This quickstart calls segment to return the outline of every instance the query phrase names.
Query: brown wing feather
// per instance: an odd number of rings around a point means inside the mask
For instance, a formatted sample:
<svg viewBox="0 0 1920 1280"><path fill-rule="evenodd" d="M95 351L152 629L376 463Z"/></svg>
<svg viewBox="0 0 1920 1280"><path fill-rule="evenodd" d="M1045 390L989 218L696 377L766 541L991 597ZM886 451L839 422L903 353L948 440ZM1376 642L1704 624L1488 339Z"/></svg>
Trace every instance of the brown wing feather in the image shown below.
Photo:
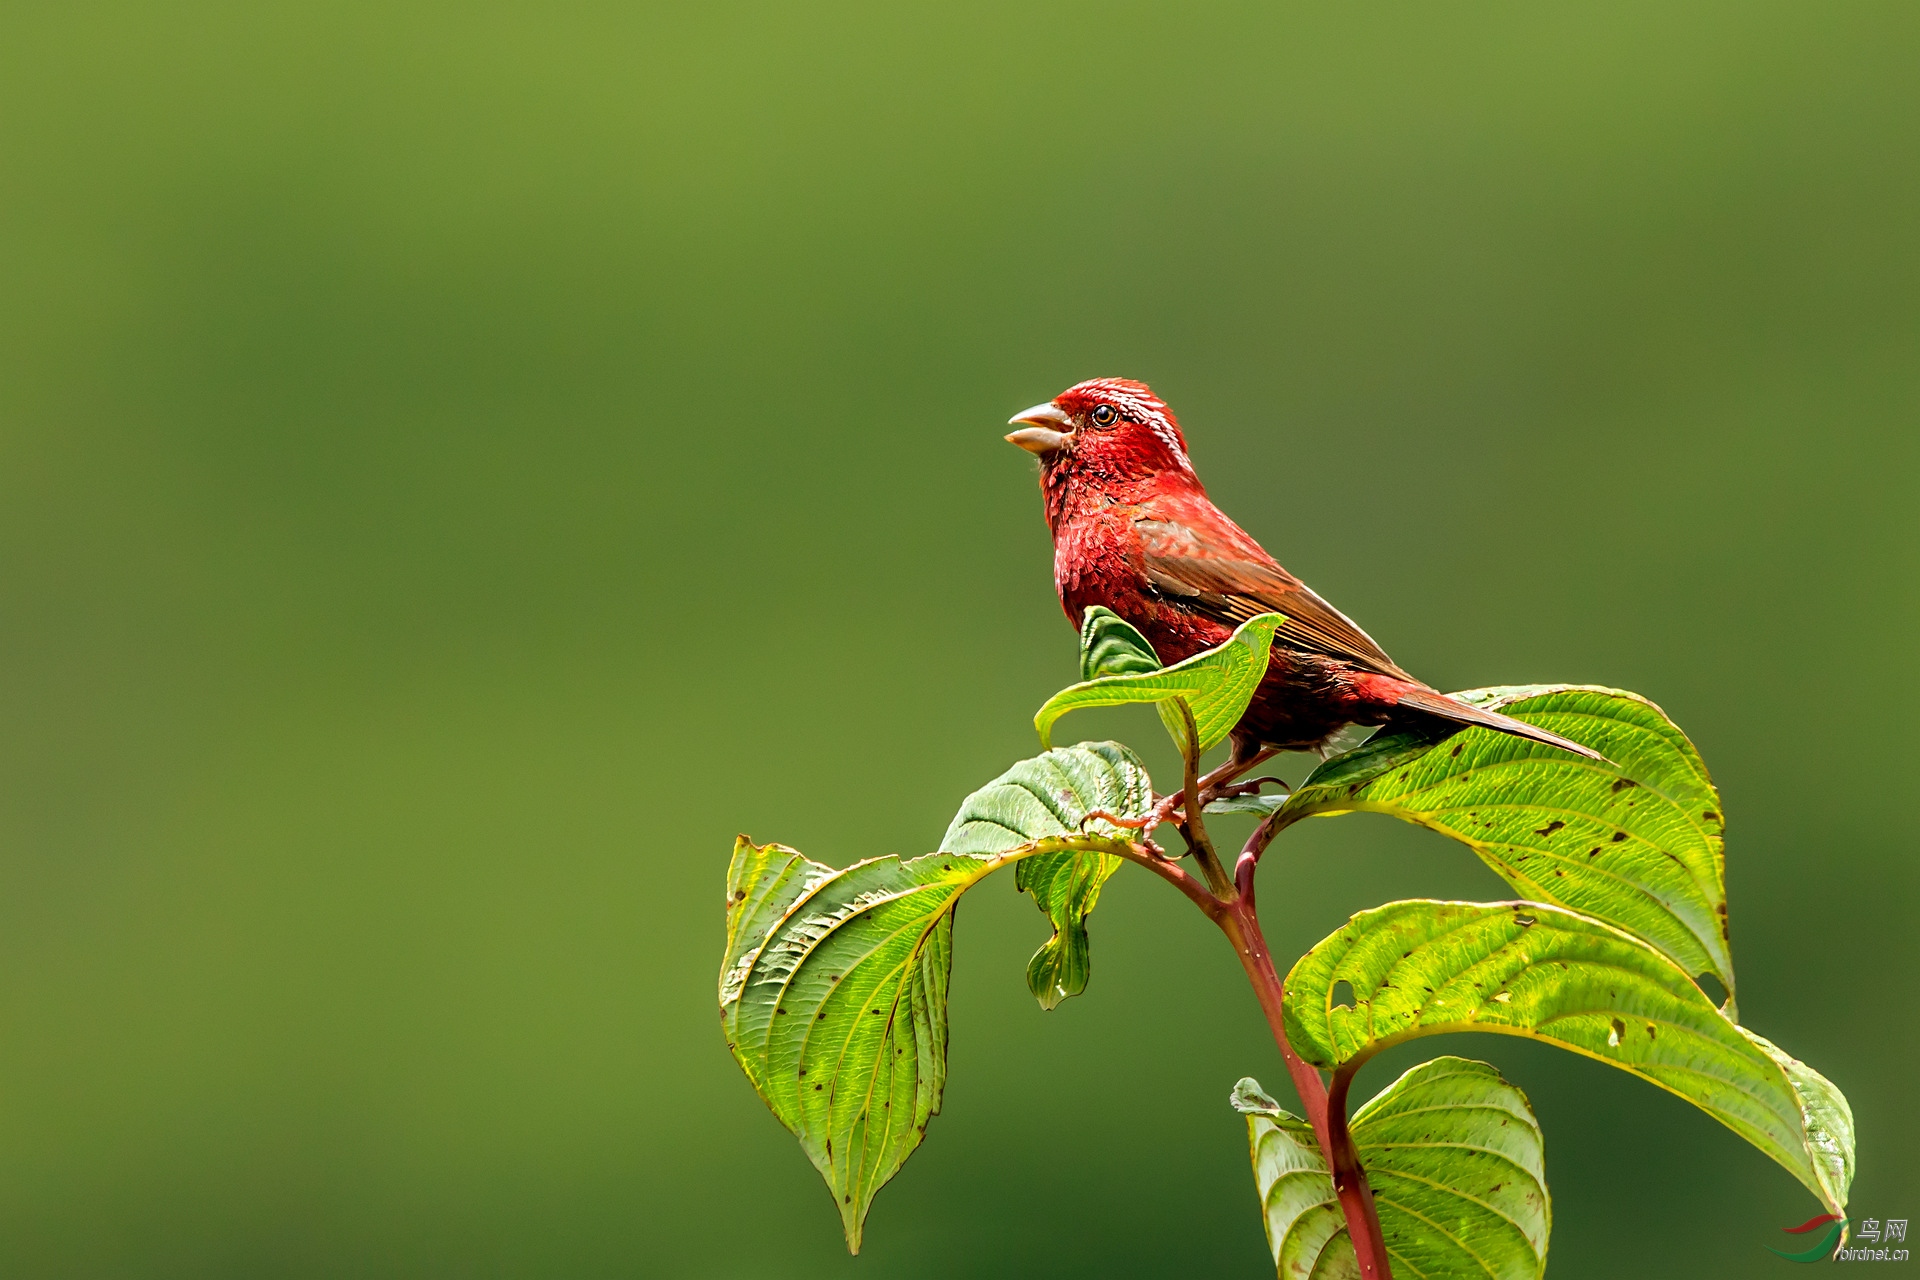
<svg viewBox="0 0 1920 1280"><path fill-rule="evenodd" d="M1260 613L1279 612L1288 618L1276 636L1291 646L1341 658L1379 674L1411 680L1364 631L1281 567L1252 560L1158 554L1153 540L1143 537L1144 569L1149 580L1160 592L1184 606L1235 626Z"/></svg>
<svg viewBox="0 0 1920 1280"><path fill-rule="evenodd" d="M1613 763L1598 751L1549 731L1494 711L1469 705L1430 688L1405 691L1398 699L1398 705L1425 712L1456 723L1481 726L1522 738L1547 744L1604 763Z"/></svg>
<svg viewBox="0 0 1920 1280"><path fill-rule="evenodd" d="M1290 646L1344 659L1366 670L1410 682L1397 698L1398 705L1459 723L1482 726L1549 745L1605 762L1607 758L1593 749L1508 716L1469 705L1431 689L1398 667L1366 633L1263 553L1237 526L1229 526L1244 543L1242 556L1191 553L1211 551L1187 524L1157 516L1133 521L1142 541L1143 569L1150 583L1172 602L1232 627L1264 612L1279 612L1287 616L1275 639Z"/></svg>

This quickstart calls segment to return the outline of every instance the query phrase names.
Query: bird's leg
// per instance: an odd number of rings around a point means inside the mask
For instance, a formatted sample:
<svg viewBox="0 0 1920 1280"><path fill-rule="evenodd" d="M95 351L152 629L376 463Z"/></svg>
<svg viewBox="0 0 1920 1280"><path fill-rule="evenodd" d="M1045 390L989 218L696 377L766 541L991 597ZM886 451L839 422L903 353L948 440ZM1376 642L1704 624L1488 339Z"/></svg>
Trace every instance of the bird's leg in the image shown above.
<svg viewBox="0 0 1920 1280"><path fill-rule="evenodd" d="M1083 830L1087 822L1097 818L1117 827L1139 830L1141 834L1138 842L1150 853L1164 860L1172 861L1164 849L1150 838L1154 827L1158 824L1152 814L1139 817L1128 817L1114 814L1102 809L1087 811L1080 824Z"/></svg>
<svg viewBox="0 0 1920 1280"><path fill-rule="evenodd" d="M1276 776L1267 775L1246 782L1222 786L1212 792L1210 799L1219 799L1258 794L1263 784L1272 783L1280 786L1290 794L1293 790L1291 784Z"/></svg>
<svg viewBox="0 0 1920 1280"><path fill-rule="evenodd" d="M1184 828L1186 819L1182 807L1185 793L1178 792L1158 797L1154 808L1147 817L1130 821L1121 825L1135 826L1145 824L1148 830L1161 825L1171 825L1177 828ZM1293 789L1290 783L1277 776L1267 775L1249 781L1224 785L1204 786L1201 792L1203 805L1221 799L1258 794L1264 785L1271 783L1290 793Z"/></svg>
<svg viewBox="0 0 1920 1280"><path fill-rule="evenodd" d="M1218 798L1257 793L1264 782L1273 782L1291 791L1291 785L1276 777L1265 777L1249 783L1230 785L1232 780L1278 753L1278 748L1264 747L1255 739L1235 733L1231 740L1232 750L1228 760L1198 780L1198 789L1202 805ZM1182 790L1156 798L1152 809L1141 817L1122 817L1103 810L1088 811L1081 823L1097 818L1117 827L1139 830L1145 846L1160 856L1172 858L1149 838L1159 826L1171 825L1185 833L1187 824L1183 806L1186 793Z"/></svg>
<svg viewBox="0 0 1920 1280"><path fill-rule="evenodd" d="M1235 732L1231 738L1231 752L1228 760L1198 780L1202 795L1210 800L1222 794L1218 789L1278 753L1279 749L1262 745L1257 739Z"/></svg>
<svg viewBox="0 0 1920 1280"><path fill-rule="evenodd" d="M1114 826L1132 829L1138 829L1150 826L1152 822L1151 816L1129 817L1113 814L1103 809L1094 809L1084 814L1081 824L1083 829L1086 822L1096 818L1103 820Z"/></svg>
<svg viewBox="0 0 1920 1280"><path fill-rule="evenodd" d="M1160 825L1170 824L1180 828L1185 826L1185 815L1179 810L1183 799L1183 792L1174 793L1158 797L1146 820L1149 830Z"/></svg>
<svg viewBox="0 0 1920 1280"><path fill-rule="evenodd" d="M1225 795L1249 794L1250 790L1226 786L1230 781L1278 753L1278 748L1263 747L1256 740L1236 734L1231 739L1232 751L1228 760L1198 780L1198 787L1202 805ZM1153 808L1145 817L1116 825L1144 826L1144 834L1149 834L1159 826L1170 825L1185 831L1186 817L1182 809L1185 797L1184 790L1157 797ZM1277 778L1271 778L1275 782L1291 791L1290 785ZM1254 785L1250 791L1257 792L1258 786Z"/></svg>

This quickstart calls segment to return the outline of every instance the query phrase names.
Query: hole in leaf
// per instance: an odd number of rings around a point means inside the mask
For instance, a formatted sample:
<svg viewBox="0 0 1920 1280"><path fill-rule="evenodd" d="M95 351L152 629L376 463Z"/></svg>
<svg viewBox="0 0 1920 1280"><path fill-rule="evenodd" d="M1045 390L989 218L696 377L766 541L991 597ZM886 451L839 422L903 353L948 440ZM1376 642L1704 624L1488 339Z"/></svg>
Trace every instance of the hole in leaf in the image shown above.
<svg viewBox="0 0 1920 1280"><path fill-rule="evenodd" d="M1334 1007L1354 1007L1355 1001L1355 993L1350 983L1345 980L1339 980L1332 986L1331 997Z"/></svg>
<svg viewBox="0 0 1920 1280"><path fill-rule="evenodd" d="M1724 1005L1728 993L1723 983L1712 973L1703 973L1696 976L1695 982L1716 1006Z"/></svg>

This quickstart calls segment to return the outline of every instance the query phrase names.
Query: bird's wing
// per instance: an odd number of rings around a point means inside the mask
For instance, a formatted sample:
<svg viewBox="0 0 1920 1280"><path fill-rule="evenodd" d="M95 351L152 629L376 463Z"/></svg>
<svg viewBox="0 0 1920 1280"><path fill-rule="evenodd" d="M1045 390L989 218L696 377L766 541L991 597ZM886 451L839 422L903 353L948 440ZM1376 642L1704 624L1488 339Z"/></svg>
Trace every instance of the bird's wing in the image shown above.
<svg viewBox="0 0 1920 1280"><path fill-rule="evenodd" d="M1414 681L1360 628L1280 566L1268 560L1216 554L1187 526L1163 519L1135 519L1134 525L1141 535L1144 571L1150 583L1170 602L1234 627L1260 613L1277 612L1287 616L1275 639L1294 647L1338 658L1383 675Z"/></svg>

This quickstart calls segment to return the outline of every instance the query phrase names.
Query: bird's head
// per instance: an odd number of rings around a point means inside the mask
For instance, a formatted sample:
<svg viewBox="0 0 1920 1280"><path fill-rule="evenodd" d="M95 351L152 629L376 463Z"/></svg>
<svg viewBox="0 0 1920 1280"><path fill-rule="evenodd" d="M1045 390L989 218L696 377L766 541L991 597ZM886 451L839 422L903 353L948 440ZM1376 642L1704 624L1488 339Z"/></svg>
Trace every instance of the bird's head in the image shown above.
<svg viewBox="0 0 1920 1280"><path fill-rule="evenodd" d="M1120 378L1102 378L1081 382L1048 401L1015 415L1009 423L1016 428L1005 439L1036 455L1041 461L1043 483L1050 491L1089 482L1105 486L1150 483L1163 478L1197 484L1181 430L1171 410L1144 383Z"/></svg>

